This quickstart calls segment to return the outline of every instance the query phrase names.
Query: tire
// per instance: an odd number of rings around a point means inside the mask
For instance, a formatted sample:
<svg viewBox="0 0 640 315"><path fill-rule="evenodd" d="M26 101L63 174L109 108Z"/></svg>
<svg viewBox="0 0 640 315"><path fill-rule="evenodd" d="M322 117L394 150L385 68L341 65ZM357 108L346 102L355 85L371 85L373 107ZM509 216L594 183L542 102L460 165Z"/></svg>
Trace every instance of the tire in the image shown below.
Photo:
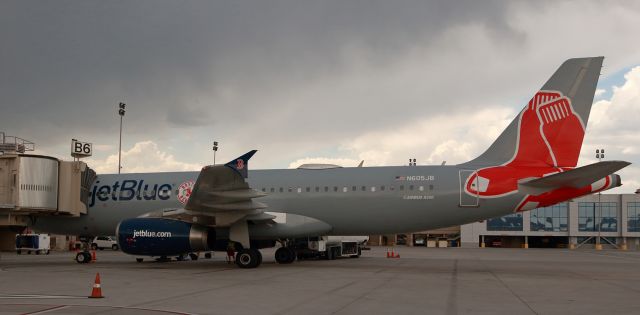
<svg viewBox="0 0 640 315"><path fill-rule="evenodd" d="M198 260L198 258L199 258L197 254L193 253L190 253L189 255L190 259L194 261Z"/></svg>
<svg viewBox="0 0 640 315"><path fill-rule="evenodd" d="M136 262L138 263L142 263L144 259L142 258L136 258Z"/></svg>
<svg viewBox="0 0 640 315"><path fill-rule="evenodd" d="M91 249L93 250L97 250L98 248L97 244L93 243L92 245L91 243Z"/></svg>
<svg viewBox="0 0 640 315"><path fill-rule="evenodd" d="M119 250L119 248L117 244L113 244L111 247L112 250L115 251Z"/></svg>
<svg viewBox="0 0 640 315"><path fill-rule="evenodd" d="M357 252L357 254L349 256L352 258L359 258L361 255L361 249L362 248L358 247Z"/></svg>
<svg viewBox="0 0 640 315"><path fill-rule="evenodd" d="M50 250L46 250L46 255L49 255L50 254Z"/></svg>
<svg viewBox="0 0 640 315"><path fill-rule="evenodd" d="M261 261L261 255L258 250L251 248L243 249L239 250L236 254L235 262L237 266L244 269L255 268L259 266Z"/></svg>
<svg viewBox="0 0 640 315"><path fill-rule="evenodd" d="M206 252L208 253L205 253L204 257L207 259L211 259L212 257L212 256L211 252Z"/></svg>
<svg viewBox="0 0 640 315"><path fill-rule="evenodd" d="M36 250L35 253L36 255L40 255L41 253L41 251L40 250Z"/></svg>
<svg viewBox="0 0 640 315"><path fill-rule="evenodd" d="M326 256L325 256L327 260L333 260L335 259L334 254L333 248L330 248L326 250Z"/></svg>
<svg viewBox="0 0 640 315"><path fill-rule="evenodd" d="M295 252L291 249L287 247L282 247L275 251L275 260L280 264L289 264L293 262L295 260L296 256Z"/></svg>
<svg viewBox="0 0 640 315"><path fill-rule="evenodd" d="M16 251L18 255L21 255L22 253L22 251L20 250L18 250Z"/></svg>
<svg viewBox="0 0 640 315"><path fill-rule="evenodd" d="M90 254L83 252L78 252L75 258L76 262L82 264L84 263L88 263L91 259Z"/></svg>

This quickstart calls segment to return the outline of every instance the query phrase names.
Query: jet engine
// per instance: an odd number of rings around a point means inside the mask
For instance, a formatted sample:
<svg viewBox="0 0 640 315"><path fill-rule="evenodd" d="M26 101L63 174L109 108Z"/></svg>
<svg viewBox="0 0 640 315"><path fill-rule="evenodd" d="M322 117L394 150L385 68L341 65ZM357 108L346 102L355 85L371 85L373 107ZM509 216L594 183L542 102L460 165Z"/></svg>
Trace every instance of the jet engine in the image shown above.
<svg viewBox="0 0 640 315"><path fill-rule="evenodd" d="M161 218L134 218L124 220L119 223L116 232L118 244L123 252L133 255L156 256L171 256L185 254L200 251L205 251L213 249L215 241L215 230L209 227L176 220Z"/></svg>

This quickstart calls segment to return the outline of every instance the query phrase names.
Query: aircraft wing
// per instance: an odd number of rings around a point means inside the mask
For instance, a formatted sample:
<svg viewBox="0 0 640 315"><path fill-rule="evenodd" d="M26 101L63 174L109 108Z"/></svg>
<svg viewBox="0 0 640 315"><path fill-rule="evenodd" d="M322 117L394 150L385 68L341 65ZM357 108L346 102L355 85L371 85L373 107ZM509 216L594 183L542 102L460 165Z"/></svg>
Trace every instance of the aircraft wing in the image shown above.
<svg viewBox="0 0 640 315"><path fill-rule="evenodd" d="M541 178L529 179L525 179L518 182L519 191L530 194L537 195L549 191L564 187L580 188L593 183L631 164L625 161L603 161L555 174Z"/></svg>
<svg viewBox="0 0 640 315"><path fill-rule="evenodd" d="M231 224L239 219L251 217L257 220L270 220L271 216L263 214L263 209L268 207L264 204L253 200L267 194L250 188L245 180L248 176L248 161L257 151L253 150L223 165L205 166L201 171L195 183L192 191L184 209L179 209L171 213L163 213L164 217L173 217L180 220L188 220L196 217L201 220L208 221L209 225L223 226Z"/></svg>

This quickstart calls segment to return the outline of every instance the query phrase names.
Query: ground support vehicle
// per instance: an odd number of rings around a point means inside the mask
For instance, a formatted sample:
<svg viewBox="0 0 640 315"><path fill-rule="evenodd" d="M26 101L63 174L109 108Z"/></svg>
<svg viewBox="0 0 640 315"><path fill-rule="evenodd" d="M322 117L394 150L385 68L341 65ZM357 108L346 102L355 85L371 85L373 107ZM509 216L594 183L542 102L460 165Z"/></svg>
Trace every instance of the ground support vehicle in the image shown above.
<svg viewBox="0 0 640 315"><path fill-rule="evenodd" d="M49 254L50 250L50 236L47 234L16 234L16 253L21 255L24 251L28 254L35 253L36 255L43 254Z"/></svg>

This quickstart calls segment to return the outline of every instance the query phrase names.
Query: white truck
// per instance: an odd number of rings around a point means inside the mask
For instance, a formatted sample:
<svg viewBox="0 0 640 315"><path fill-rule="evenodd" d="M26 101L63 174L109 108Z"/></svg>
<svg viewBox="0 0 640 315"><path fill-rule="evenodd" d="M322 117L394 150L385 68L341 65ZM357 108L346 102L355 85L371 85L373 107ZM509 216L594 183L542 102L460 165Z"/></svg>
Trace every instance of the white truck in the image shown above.
<svg viewBox="0 0 640 315"><path fill-rule="evenodd" d="M50 236L47 234L17 234L15 242L16 244L16 253L19 255L25 252L29 254L33 252L37 255L42 254L50 254Z"/></svg>
<svg viewBox="0 0 640 315"><path fill-rule="evenodd" d="M349 257L356 258L360 256L362 250L369 238L368 236L322 236L320 237L313 237L297 239L295 241L296 254L298 259L321 258L332 260L341 257Z"/></svg>

